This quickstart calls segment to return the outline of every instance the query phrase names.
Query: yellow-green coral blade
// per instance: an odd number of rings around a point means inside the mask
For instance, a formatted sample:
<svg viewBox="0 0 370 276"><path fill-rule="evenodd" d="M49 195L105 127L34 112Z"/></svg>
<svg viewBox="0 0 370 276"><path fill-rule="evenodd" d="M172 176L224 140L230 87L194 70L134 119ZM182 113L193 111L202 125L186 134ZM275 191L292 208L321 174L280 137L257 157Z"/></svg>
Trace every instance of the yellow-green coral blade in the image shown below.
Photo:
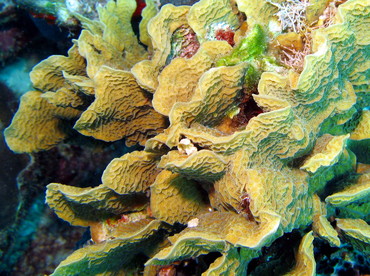
<svg viewBox="0 0 370 276"><path fill-rule="evenodd" d="M225 136L226 135L221 135L215 131L199 124L195 124L189 129L182 129L180 134L188 139L195 144L197 144L200 148L209 149L216 153L219 153L225 155L230 155L241 149L244 145L244 143L249 136L250 138L251 132L247 131L236 132L233 134ZM179 148L180 143L176 144Z"/></svg>
<svg viewBox="0 0 370 276"><path fill-rule="evenodd" d="M103 39L110 44L120 52L124 51L124 56L125 60L129 65L130 67L139 61L144 59L146 56L146 52L143 47L139 44L136 36L132 28L131 23L132 15L135 10L137 5L135 0L118 0L116 1L110 1L103 7L98 9L100 20L104 25Z"/></svg>
<svg viewBox="0 0 370 276"><path fill-rule="evenodd" d="M77 109L79 109L83 108L86 104L83 98L81 97L71 89L70 89L63 87L54 92L46 92L40 96L45 99L50 103L58 107L69 107Z"/></svg>
<svg viewBox="0 0 370 276"><path fill-rule="evenodd" d="M303 237L299 247L298 252L296 259L296 265L293 269L293 270L286 274L284 275L289 276L298 275L311 276L316 275L316 264L314 256L313 243L314 238L313 235L312 231L308 233Z"/></svg>
<svg viewBox="0 0 370 276"><path fill-rule="evenodd" d="M325 200L329 205L335 207L339 213L339 217L355 218L359 218L364 219L368 221L370 218L370 173L365 173L356 177L353 182L352 180L347 187L342 191L333 194L327 197Z"/></svg>
<svg viewBox="0 0 370 276"><path fill-rule="evenodd" d="M327 136L322 137L323 143L319 145L314 149L309 158L306 159L304 163L300 168L311 173L315 173L320 167L326 167L331 166L338 162L339 158L343 151L347 141L350 135L344 135L342 136L333 136L335 137Z"/></svg>
<svg viewBox="0 0 370 276"><path fill-rule="evenodd" d="M4 132L5 138L8 145L13 151L20 153L28 153L51 149L53 147L66 138L68 134L65 122L60 119L61 116L68 119L77 117L80 112L70 108L65 108L57 107L49 103L46 99L42 97L43 93L36 91L30 91L22 96L20 105L18 110L12 121L11 125L6 128Z"/></svg>
<svg viewBox="0 0 370 276"><path fill-rule="evenodd" d="M216 40L216 30L235 31L239 26L239 21L237 15L233 12L232 7L230 1L226 0L204 0L200 1L192 6L187 17L190 25L197 35L198 39L202 42L206 40Z"/></svg>
<svg viewBox="0 0 370 276"><path fill-rule="evenodd" d="M356 155L358 162L370 164L370 153L369 155L370 149L370 110L363 110L357 126L351 134L349 142L349 147Z"/></svg>
<svg viewBox="0 0 370 276"><path fill-rule="evenodd" d="M276 78L271 79L271 73L263 73L258 87L265 87L260 82L273 82L268 93L272 95L276 92L282 99L286 100L294 107L297 115L305 120L307 125L313 132L330 133L343 133L345 127L344 123L351 119L355 111L356 93L369 93L358 79L364 81L369 78L369 63L370 47L367 41L369 34L368 30L370 6L366 1L348 1L339 8L339 13L342 17L339 24L333 25L327 28L316 31L313 40L313 48L314 54L306 56L304 69L295 85L292 93L288 91L283 94L279 90L286 85L276 85ZM349 82L354 78L354 83ZM277 89L271 89L274 85ZM264 90L259 92L265 94Z"/></svg>
<svg viewBox="0 0 370 276"><path fill-rule="evenodd" d="M370 184L369 173L364 175L360 176L355 184L348 187L344 190L329 196L325 199L326 202L336 207L342 207L357 201L365 202L370 200Z"/></svg>
<svg viewBox="0 0 370 276"><path fill-rule="evenodd" d="M152 18L148 27L148 33L152 40L153 50L154 52L151 60L145 60L136 64L131 70L140 85L145 89L151 92L155 91L158 85L158 74L163 68L171 51L171 38L174 32L183 25L188 23L187 22L186 16L189 10L189 6L182 6L176 7L170 4L164 6L156 16Z"/></svg>
<svg viewBox="0 0 370 276"><path fill-rule="evenodd" d="M148 139L145 145L145 151L152 153L159 154L161 154L166 153L169 149L166 145L165 143L167 139L167 135L165 133L161 133L150 139Z"/></svg>
<svg viewBox="0 0 370 276"><path fill-rule="evenodd" d="M65 260L61 262L52 275L54 276L77 275L83 276L100 275L123 275L135 273L137 269L135 267L138 254L151 254L155 249L160 238L157 232L160 225L159 221L154 220L139 228L134 226L131 232L118 236L113 239L85 247L77 250ZM142 259L143 255L138 258Z"/></svg>
<svg viewBox="0 0 370 276"><path fill-rule="evenodd" d="M93 136L94 138L106 141L115 141L125 137L129 139L126 143L131 145L133 140L130 136L137 138L136 142L143 144L145 143L147 136L155 134L164 128L166 123L164 117L153 110L145 92L138 85L130 72L118 70L109 67L103 66L96 75L94 79L95 85L95 100L81 116L74 126L74 128L84 135Z"/></svg>
<svg viewBox="0 0 370 276"><path fill-rule="evenodd" d="M146 58L146 51L139 43L133 31L131 24L131 17L136 8L136 2L133 0L120 0L118 1L109 1L105 7L99 7L98 10L101 24L97 26L94 22L82 19L88 29L82 31L80 36L77 41L80 54L87 59L87 73L90 78L93 78L103 64L117 69L129 70L135 63Z"/></svg>
<svg viewBox="0 0 370 276"><path fill-rule="evenodd" d="M314 221L314 231L322 238L329 242L330 245L333 246L339 247L341 243L340 244L340 239L338 238L338 234L329 222L326 217L322 216L319 216L317 221Z"/></svg>
<svg viewBox="0 0 370 276"><path fill-rule="evenodd" d="M310 207L312 203L312 199L308 196L307 191L308 187L304 187L305 179L305 175L297 171L290 171L290 175L285 171L278 171L263 169L248 169L245 174L238 176L244 178L245 185L241 192L241 199L245 193L248 195L250 204L249 208L254 217L258 217L263 216L264 212L275 213L281 216L281 224L286 230L295 228L296 223L303 225L307 224L310 222L312 214ZM302 213L302 208L307 211Z"/></svg>
<svg viewBox="0 0 370 276"><path fill-rule="evenodd" d="M163 171L157 176L156 180L151 187L150 207L154 217L171 224L178 222L185 224L185 223L198 214L206 211L207 207L202 197L201 187L196 183L181 176L181 175L167 171Z"/></svg>
<svg viewBox="0 0 370 276"><path fill-rule="evenodd" d="M246 64L242 63L234 66L226 67L223 66L211 69L204 73L200 79L195 92L190 102L184 103L176 103L169 114L171 123L171 129L170 140L166 142L171 145L179 140L179 133L182 128L188 128L192 122L197 122L210 127L219 124L229 111L237 105L236 102L241 96L241 92L244 74L246 69Z"/></svg>
<svg viewBox="0 0 370 276"><path fill-rule="evenodd" d="M316 165L320 166L314 174L310 174L310 178L309 180L310 186L310 190L318 192L322 192L327 182L335 178L344 175L349 172L354 170L356 165L356 156L350 151L344 148L340 144L336 144L335 140L342 138L338 137L329 135L324 135L317 139L311 155L308 156L304 163L305 164L310 164L314 166ZM317 155L318 157L323 156L319 152L327 152L327 156L325 156L320 162L319 159L315 160ZM325 166L325 163L331 165L329 166ZM334 143L330 143L330 142L334 140ZM327 147L330 145L335 147ZM342 141L345 142L346 139Z"/></svg>
<svg viewBox="0 0 370 276"><path fill-rule="evenodd" d="M258 88L259 94L253 96L257 103L261 105L264 110L269 111L278 110L295 104L291 101L294 99L294 92L290 89L292 89L292 82L291 84L292 73L288 76L277 74L274 72L265 72L261 75L261 79L258 84Z"/></svg>
<svg viewBox="0 0 370 276"><path fill-rule="evenodd" d="M83 226L88 226L95 222L101 221L108 218L118 216L125 212L139 210L145 208L147 201L145 194L129 194L121 195L103 185L103 184L94 188L81 188L55 183L47 185L46 201L59 217L74 225Z"/></svg>
<svg viewBox="0 0 370 276"><path fill-rule="evenodd" d="M199 181L213 181L219 179L224 173L226 169L227 164L225 160L220 156L213 152L208 150L201 150L201 151L193 153L188 156L183 154L181 154L177 151L170 151L167 155L163 156L159 165L159 166L164 168L173 172L180 173L182 176Z"/></svg>
<svg viewBox="0 0 370 276"><path fill-rule="evenodd" d="M310 144L309 133L309 129L305 128L300 118L296 117L292 108L289 107L266 113L263 113L251 119L245 129L252 132L251 134L245 143L248 144L248 148L252 149L253 158L250 158L249 163L250 166L260 166L263 164L266 166L277 167L281 165L281 160L294 157L298 152L306 149ZM265 150L259 150L263 148Z"/></svg>
<svg viewBox="0 0 370 276"><path fill-rule="evenodd" d="M353 140L357 140L370 139L370 110L363 110L357 126L353 131L350 136L350 139Z"/></svg>
<svg viewBox="0 0 370 276"><path fill-rule="evenodd" d="M115 49L112 45L105 41L103 39L100 35L94 35L83 29L77 41L79 52L86 60L86 71L89 78L93 79L96 74L103 65L118 69L125 70L129 69L130 65L126 61L122 55L122 52Z"/></svg>
<svg viewBox="0 0 370 276"><path fill-rule="evenodd" d="M153 98L153 105L156 110L162 114L168 115L171 109L176 102L187 102L192 98L197 84L200 78L204 72L211 68L217 58L229 52L233 48L225 42L217 41L213 41L204 43L203 43L197 53L191 59L181 58L175 58L170 64L165 67L159 76L158 79L159 84Z"/></svg>
<svg viewBox="0 0 370 276"><path fill-rule="evenodd" d="M94 90L94 85L93 80L89 78L84 76L80 76L68 74L67 72L63 71L63 76L67 82L72 87L75 92L79 92L86 95L94 95L95 91Z"/></svg>
<svg viewBox="0 0 370 276"><path fill-rule="evenodd" d="M280 219L276 214L267 214L266 212L261 220L261 225L249 220L245 217L234 213L218 212L211 212L211 213L200 215L195 224L189 223L187 228L179 234L171 238L172 246L164 249L157 254L150 260L148 261L147 265L164 265L172 262L176 260L181 260L213 252L225 252L229 250L231 245L246 247L252 249L257 249L269 242L276 236L282 233L279 231Z"/></svg>
<svg viewBox="0 0 370 276"><path fill-rule="evenodd" d="M303 111L303 106L298 107L313 124L320 116L331 117L328 112L333 112L338 114L347 112L355 101L354 96L356 91L353 86L349 81L358 70L364 71L370 65L367 61L370 54L370 45L364 42L364 37L368 37L369 32L367 26L370 22L369 16L370 8L369 1L349 1L340 7L339 13L342 17L342 23L331 26L323 30L318 31L316 39L318 43L313 46L318 51L314 54L306 57L306 66L299 79L296 99L300 102L306 101L311 104ZM322 109L321 114L315 113L315 117L308 113L324 105L327 106L326 110ZM318 101L318 91L328 91L329 88L332 93L328 93ZM320 80L313 82L312 79L314 71L321 76ZM347 60L352 60L349 65ZM327 40L320 40L321 37ZM333 100L334 96L338 100Z"/></svg>
<svg viewBox="0 0 370 276"><path fill-rule="evenodd" d="M246 275L248 264L250 260L258 256L258 252L254 250L250 250L245 248L233 248L214 261L206 271L201 276L219 276L217 275L231 276Z"/></svg>
<svg viewBox="0 0 370 276"><path fill-rule="evenodd" d="M333 227L329 222L326 217L327 213L324 204L321 202L319 197L315 194L313 198L313 206L314 210L313 223L312 228L315 234L319 235L322 238L329 242L330 245L339 247L340 245L340 241L338 237L338 234Z"/></svg>
<svg viewBox="0 0 370 276"><path fill-rule="evenodd" d="M368 256L370 255L370 226L364 221L360 219L337 219L337 225L344 233L345 238L349 240L354 247L364 253Z"/></svg>
<svg viewBox="0 0 370 276"><path fill-rule="evenodd" d="M256 24L259 24L263 26L267 26L268 25L270 21L275 20L276 24L278 23L276 17L273 16L275 15L277 11L277 7L269 3L265 0L254 1L242 0L237 0L236 2L240 11L246 14L247 18L248 25L252 26Z"/></svg>
<svg viewBox="0 0 370 276"><path fill-rule="evenodd" d="M68 52L68 57L57 55L51 56L37 64L30 73L30 78L34 87L41 90L45 91L55 91L67 85L68 85L63 75L63 72L73 75L77 75L86 76L85 59L78 53L78 48L75 44Z"/></svg>
<svg viewBox="0 0 370 276"><path fill-rule="evenodd" d="M124 45L128 42L135 41L136 38L131 26L131 17L135 10L137 5L135 1L131 0L119 0L115 1L110 1L104 6L98 7L99 17L100 20L104 25L103 39L119 50L122 51L126 45Z"/></svg>
<svg viewBox="0 0 370 276"><path fill-rule="evenodd" d="M145 192L154 181L160 170L156 167L159 160L159 156L155 154L142 151L136 151L134 152L125 154L122 157L113 159L108 165L103 173L102 180L103 184L121 194L139 192Z"/></svg>
<svg viewBox="0 0 370 276"><path fill-rule="evenodd" d="M149 21L158 13L158 8L154 0L146 0L145 3L146 5L141 14L142 18L139 25L140 37L140 41L144 44L149 47L152 47L152 42L147 30Z"/></svg>

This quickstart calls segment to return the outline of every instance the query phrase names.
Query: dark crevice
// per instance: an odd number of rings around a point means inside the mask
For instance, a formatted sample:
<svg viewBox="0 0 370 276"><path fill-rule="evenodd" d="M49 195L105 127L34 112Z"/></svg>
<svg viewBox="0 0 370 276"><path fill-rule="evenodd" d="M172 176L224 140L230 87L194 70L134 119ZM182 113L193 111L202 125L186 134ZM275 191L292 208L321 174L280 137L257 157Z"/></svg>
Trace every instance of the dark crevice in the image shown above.
<svg viewBox="0 0 370 276"><path fill-rule="evenodd" d="M175 262L169 265L163 266L158 267L156 275L159 276L169 275L184 276L199 276L208 269L211 264L218 258L222 256L220 252L212 252L205 255L201 255L197 257L180 261Z"/></svg>
<svg viewBox="0 0 370 276"><path fill-rule="evenodd" d="M261 251L261 256L252 260L248 266L248 271L247 275L259 276L282 275L288 272L294 267L295 263L295 255L300 243L301 239L301 234L296 230L292 231L294 232L288 233L274 241L269 247L263 247Z"/></svg>
<svg viewBox="0 0 370 276"><path fill-rule="evenodd" d="M257 104L253 98L253 94L258 94L256 93L243 93L243 94L240 100L240 104L238 106L239 110L238 114L231 118L225 117L221 124L216 128L225 134L229 135L237 131L240 131L244 129L252 118L255 117L264 112Z"/></svg>

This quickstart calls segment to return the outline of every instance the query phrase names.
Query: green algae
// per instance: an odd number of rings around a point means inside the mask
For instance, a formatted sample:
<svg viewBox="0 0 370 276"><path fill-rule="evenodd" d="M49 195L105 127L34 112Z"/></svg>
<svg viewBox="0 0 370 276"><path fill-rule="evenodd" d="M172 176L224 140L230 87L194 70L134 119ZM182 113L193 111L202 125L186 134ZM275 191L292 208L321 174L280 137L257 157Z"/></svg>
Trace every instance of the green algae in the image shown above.
<svg viewBox="0 0 370 276"><path fill-rule="evenodd" d="M257 58L261 57L265 53L267 49L267 41L265 33L260 25L256 24L252 29L248 35L248 36L241 40L240 44L234 49L230 55L222 58L216 62L216 66L230 66L235 65L241 62L250 61Z"/></svg>

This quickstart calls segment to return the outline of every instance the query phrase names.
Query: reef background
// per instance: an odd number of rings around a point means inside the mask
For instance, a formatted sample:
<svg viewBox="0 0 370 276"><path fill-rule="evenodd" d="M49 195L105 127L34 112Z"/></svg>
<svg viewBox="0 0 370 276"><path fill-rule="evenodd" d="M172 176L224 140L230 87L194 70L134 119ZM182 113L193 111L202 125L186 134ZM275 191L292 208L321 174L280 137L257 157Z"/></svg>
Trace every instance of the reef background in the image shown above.
<svg viewBox="0 0 370 276"><path fill-rule="evenodd" d="M37 11L37 1L18 3L11 1L1 1L0 6L0 124L1 129L0 160L2 165L0 169L0 260L0 275L42 275L52 273L58 263L76 249L86 229L73 227L59 219L44 203L45 187L48 183L56 181L65 181L73 185L82 182L93 186L110 160L118 155L122 154L122 150L117 150L118 143L98 153L93 150L102 146L88 140L74 145L58 147L34 155L15 154L6 146L3 134L4 128L9 125L18 107L20 96L31 87L29 72L35 64L53 54L65 55L72 44L71 40L79 35L80 27L77 20L72 23L67 24L58 20L55 14L43 10Z"/></svg>
<svg viewBox="0 0 370 276"><path fill-rule="evenodd" d="M71 43L70 36L74 36L69 29L57 26L54 22L48 21L47 14L45 17L33 15L27 7L20 7L9 1L4 1L0 6L0 98L1 106L0 119L1 131L0 157L2 165L0 171L0 208L1 234L0 253L1 263L0 270L2 275L41 275L45 273L51 273L59 261L69 254L83 233L82 229L71 229L68 224L56 219L55 215L45 208L43 196L47 182L40 176L48 171L49 179L55 179L61 177L56 174L58 168L52 170L48 162L52 156L60 155L56 149L32 157L39 166L26 167L31 159L26 155L17 155L10 151L4 142L3 129L10 124L11 119L17 109L19 98L31 85L28 74L31 68L41 60L54 53L65 54ZM56 251L63 252L56 255Z"/></svg>

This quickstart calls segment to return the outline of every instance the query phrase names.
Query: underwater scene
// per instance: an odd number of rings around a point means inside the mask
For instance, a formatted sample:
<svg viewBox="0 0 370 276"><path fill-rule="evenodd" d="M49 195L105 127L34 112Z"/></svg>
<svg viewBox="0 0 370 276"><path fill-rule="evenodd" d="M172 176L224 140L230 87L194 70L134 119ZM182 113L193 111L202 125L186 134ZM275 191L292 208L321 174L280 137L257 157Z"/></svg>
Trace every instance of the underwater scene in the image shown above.
<svg viewBox="0 0 370 276"><path fill-rule="evenodd" d="M55 0L0 0L0 131L0 276L100 276L129 275L160 276L254 276L305 275L370 276L370 0Z"/></svg>

